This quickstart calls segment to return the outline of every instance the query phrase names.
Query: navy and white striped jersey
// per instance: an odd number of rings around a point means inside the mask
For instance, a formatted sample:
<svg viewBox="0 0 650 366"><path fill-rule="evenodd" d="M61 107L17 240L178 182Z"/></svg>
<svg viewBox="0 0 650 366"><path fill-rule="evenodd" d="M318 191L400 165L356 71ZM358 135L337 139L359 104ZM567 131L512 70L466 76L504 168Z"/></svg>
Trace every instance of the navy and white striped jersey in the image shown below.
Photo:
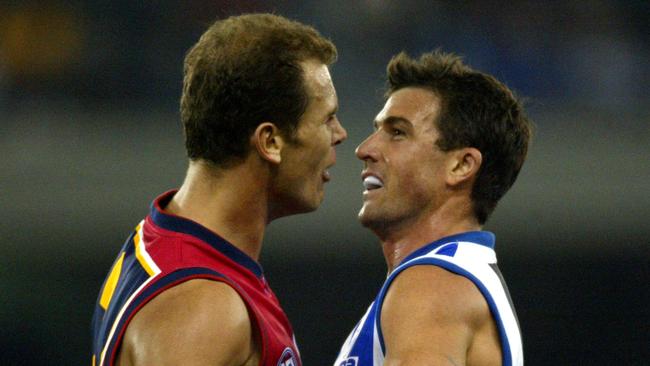
<svg viewBox="0 0 650 366"><path fill-rule="evenodd" d="M385 296L393 280L405 269L415 265L432 265L440 267L471 280L483 295L495 320L500 336L504 366L523 366L523 353L520 329L514 308L506 285L497 266L496 254L494 250L495 237L492 233L484 231L475 231L455 235L440 239L417 250L406 258L389 274L378 295L346 340L333 366L380 366L384 364L385 348L379 317Z"/></svg>

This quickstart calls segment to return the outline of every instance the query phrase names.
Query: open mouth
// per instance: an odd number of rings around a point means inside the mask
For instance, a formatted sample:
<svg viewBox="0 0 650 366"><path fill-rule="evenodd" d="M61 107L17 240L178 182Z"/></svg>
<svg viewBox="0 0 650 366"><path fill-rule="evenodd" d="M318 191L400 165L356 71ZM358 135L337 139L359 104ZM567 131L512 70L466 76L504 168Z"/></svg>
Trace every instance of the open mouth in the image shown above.
<svg viewBox="0 0 650 366"><path fill-rule="evenodd" d="M363 185L365 189L369 191L381 188L383 187L383 182L375 176L369 175L363 179Z"/></svg>

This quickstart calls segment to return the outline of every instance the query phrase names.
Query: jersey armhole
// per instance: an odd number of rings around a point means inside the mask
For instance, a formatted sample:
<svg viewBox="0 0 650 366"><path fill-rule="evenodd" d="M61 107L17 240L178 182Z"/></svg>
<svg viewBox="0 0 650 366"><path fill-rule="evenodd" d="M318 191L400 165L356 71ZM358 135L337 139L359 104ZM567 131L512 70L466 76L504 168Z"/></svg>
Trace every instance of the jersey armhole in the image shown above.
<svg viewBox="0 0 650 366"><path fill-rule="evenodd" d="M146 288L129 304L124 312L127 316L119 320L118 328L119 332L113 340L109 340L110 344L105 354L108 355L108 365L114 365L115 359L121 346L122 341L126 330L130 322L140 309L162 292L185 282L196 279L205 279L225 283L235 290L245 303L254 331L259 335L262 354L264 350L262 330L256 313L252 308L250 299L240 287L232 280L225 275L211 269L200 267L193 267L176 270L158 279L152 284ZM100 361L100 365L105 365Z"/></svg>
<svg viewBox="0 0 650 366"><path fill-rule="evenodd" d="M479 290L485 299L494 318L499 332L503 356L503 365L508 366L512 365L512 356L510 346L502 319L498 308L493 297L487 288L478 278L468 271L454 263L437 258L426 257L424 258L416 259L392 273L382 288L377 299L376 317L375 318L378 337L382 352L385 356L386 351L385 344L381 327L381 312L385 297L393 281L402 271L413 266L420 265L431 265L439 267L466 278L472 282Z"/></svg>

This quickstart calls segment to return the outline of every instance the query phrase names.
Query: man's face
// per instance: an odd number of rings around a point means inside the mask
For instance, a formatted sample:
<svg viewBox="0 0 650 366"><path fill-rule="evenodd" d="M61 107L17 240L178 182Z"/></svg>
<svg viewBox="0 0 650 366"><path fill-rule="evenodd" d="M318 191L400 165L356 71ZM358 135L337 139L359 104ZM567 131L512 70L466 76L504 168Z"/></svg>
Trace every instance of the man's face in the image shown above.
<svg viewBox="0 0 650 366"><path fill-rule="evenodd" d="M283 209L282 215L313 211L320 205L324 196L324 184L331 179L327 169L334 165L336 160L335 146L347 138L347 132L341 125L336 115L338 108L338 99L327 66L315 60L310 60L302 63L306 88L309 99L309 103L299 122L295 136L282 151L282 159L278 172L276 189L281 198Z"/></svg>
<svg viewBox="0 0 650 366"><path fill-rule="evenodd" d="M445 171L446 153L440 150L436 145L439 134L434 122L440 113L440 99L432 92L423 88L407 87L394 92L376 117L374 124L375 130L356 150L357 157L364 161L365 168L361 174L364 184L363 205L359 213L360 222L368 228L381 230L411 225L425 219L440 206L440 194L445 188Z"/></svg>

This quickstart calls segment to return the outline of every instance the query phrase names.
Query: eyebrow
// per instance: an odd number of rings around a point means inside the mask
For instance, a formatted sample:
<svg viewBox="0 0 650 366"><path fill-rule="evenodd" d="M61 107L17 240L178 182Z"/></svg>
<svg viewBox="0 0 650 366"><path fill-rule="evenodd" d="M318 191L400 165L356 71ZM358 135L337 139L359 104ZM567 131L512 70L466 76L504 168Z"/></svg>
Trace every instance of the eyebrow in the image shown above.
<svg viewBox="0 0 650 366"><path fill-rule="evenodd" d="M323 114L329 117L337 114L339 110L339 106L338 99L335 104L332 107L327 109Z"/></svg>
<svg viewBox="0 0 650 366"><path fill-rule="evenodd" d="M410 120L407 119L403 117L395 116L390 116L382 120L374 120L373 122L373 126L376 130L381 124L386 124L390 126L400 125L404 124L407 127L412 128L413 125Z"/></svg>
<svg viewBox="0 0 650 366"><path fill-rule="evenodd" d="M334 115L338 113L339 109L339 105L337 102L334 107L331 109L330 110L329 115Z"/></svg>

